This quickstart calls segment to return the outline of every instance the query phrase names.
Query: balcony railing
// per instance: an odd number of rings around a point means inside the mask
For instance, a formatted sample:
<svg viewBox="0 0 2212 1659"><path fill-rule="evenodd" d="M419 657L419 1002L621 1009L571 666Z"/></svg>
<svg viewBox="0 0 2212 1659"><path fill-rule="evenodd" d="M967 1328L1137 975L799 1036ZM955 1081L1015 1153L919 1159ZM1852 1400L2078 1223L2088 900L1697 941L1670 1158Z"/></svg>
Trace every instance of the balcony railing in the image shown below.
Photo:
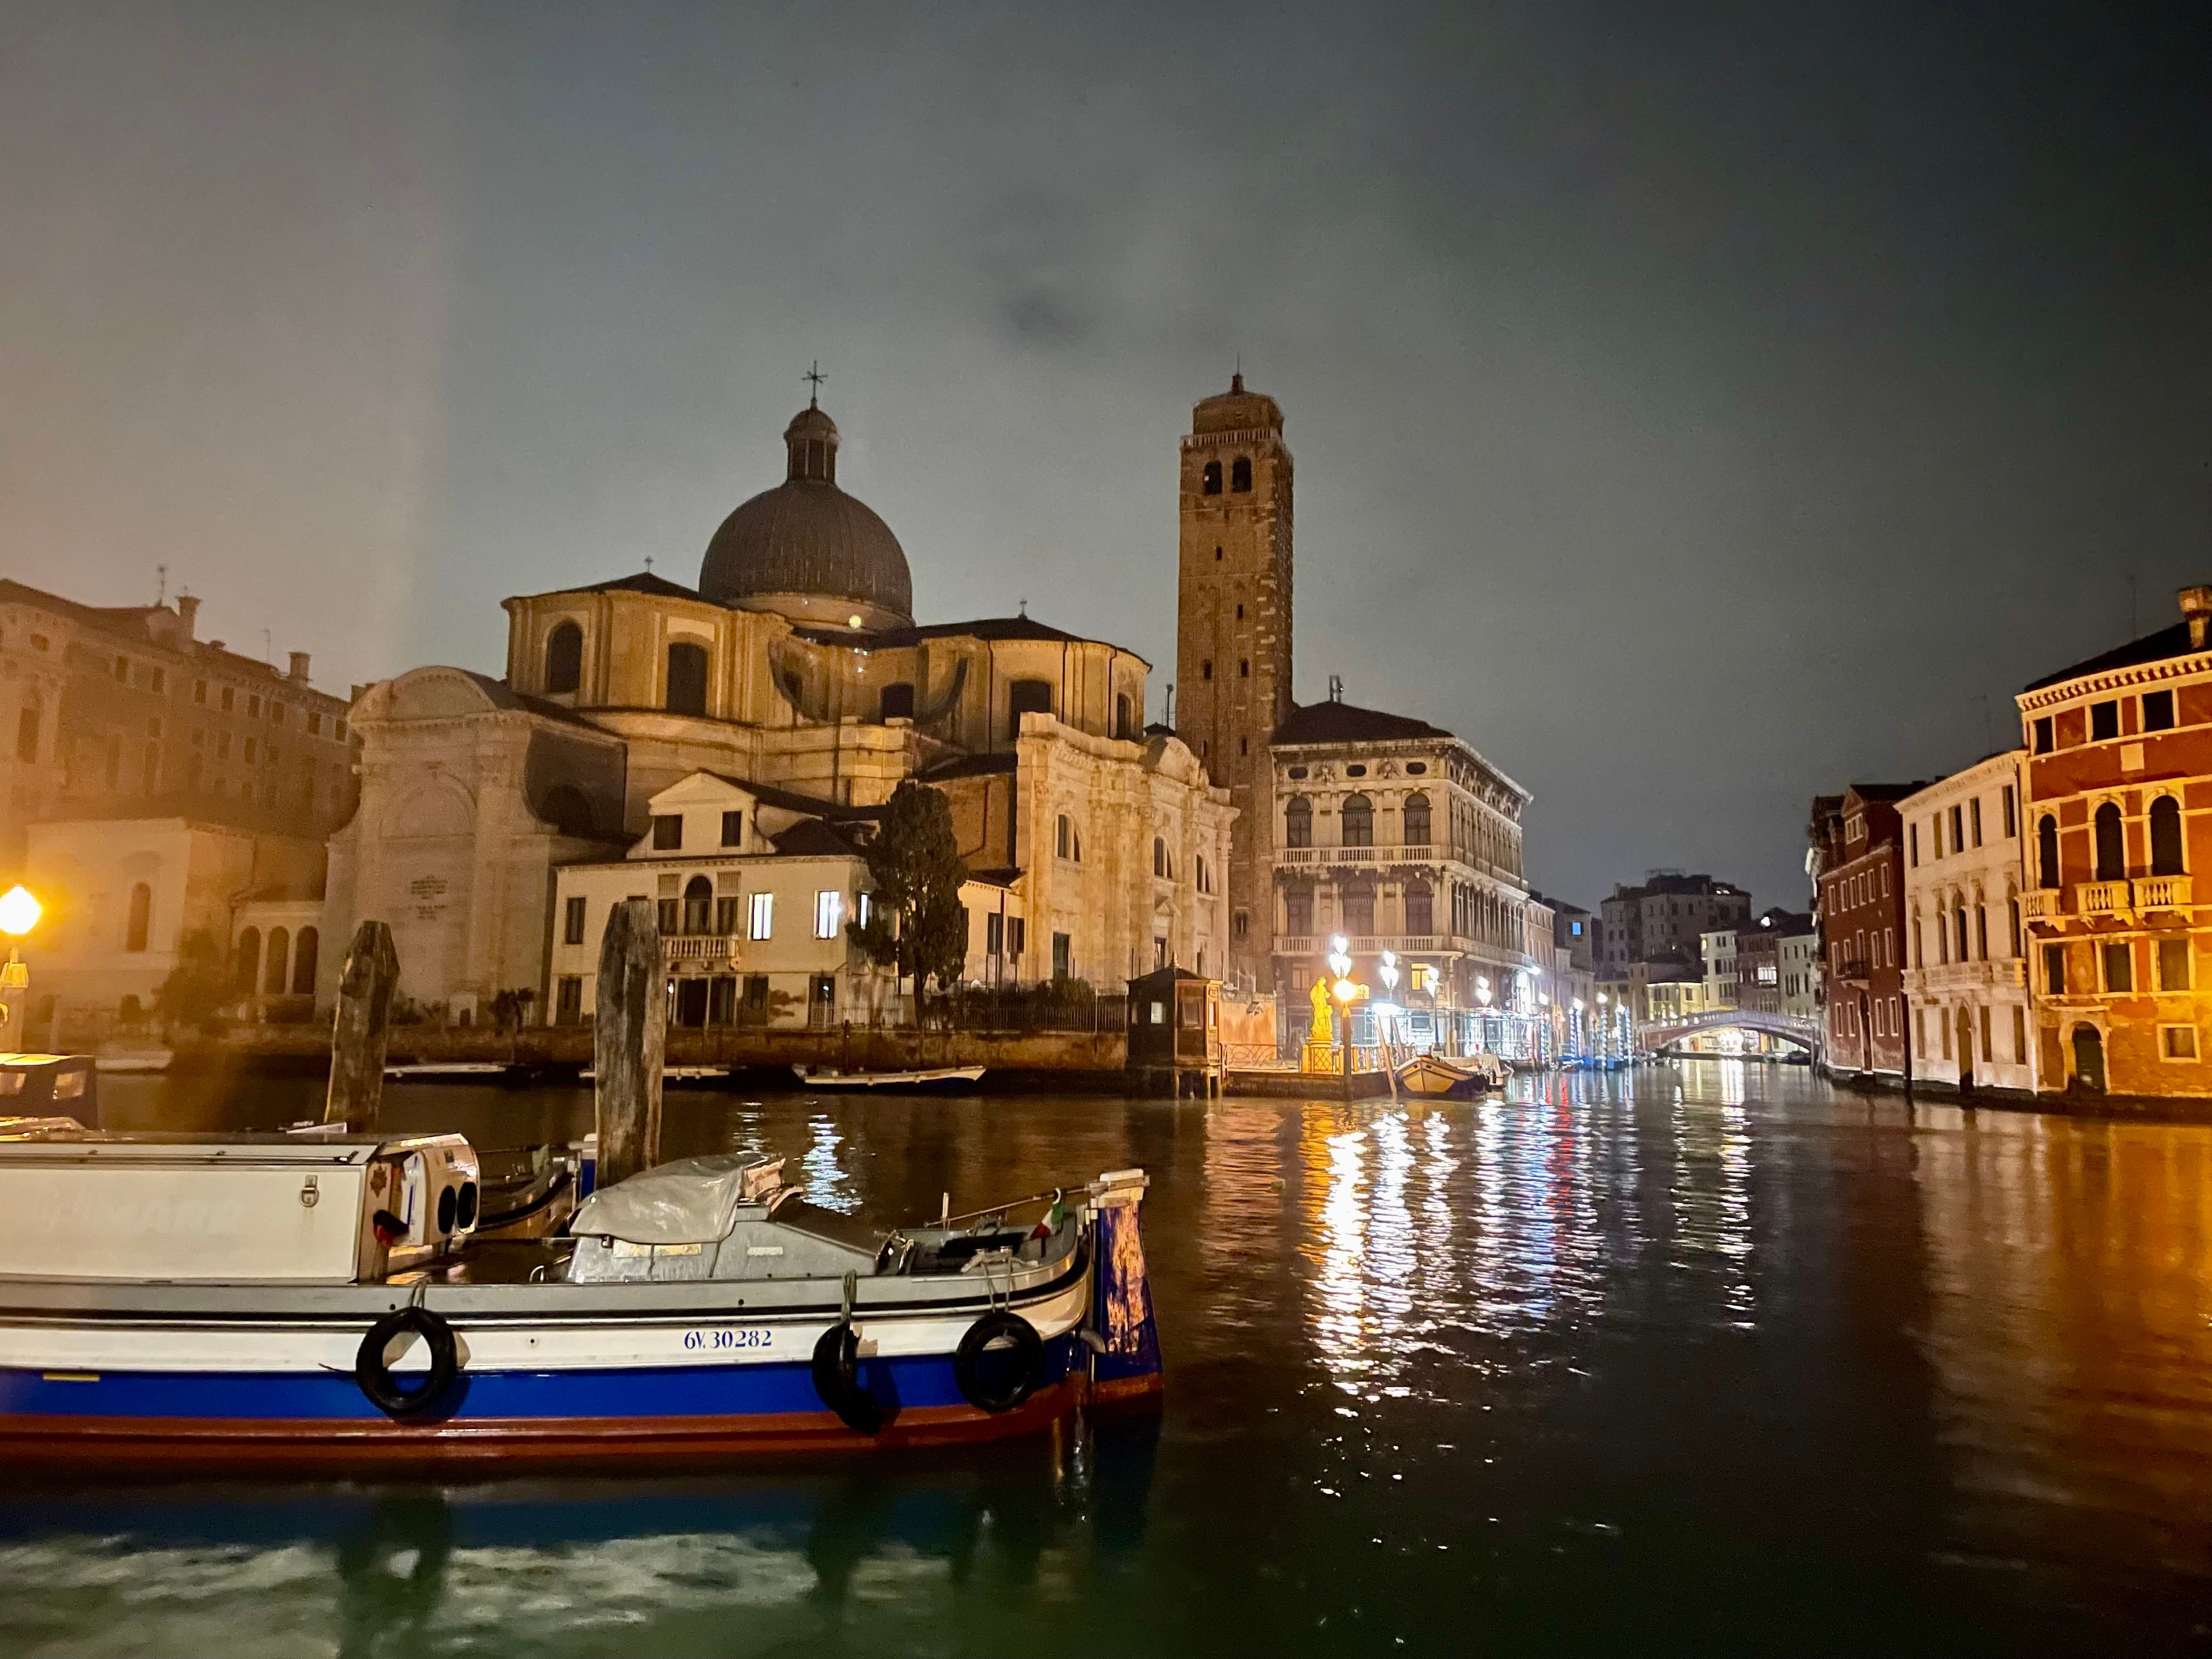
<svg viewBox="0 0 2212 1659"><path fill-rule="evenodd" d="M2132 908L2132 882L2124 879L2081 884L2078 891L2078 908L2084 917L2118 917L2129 914Z"/></svg>
<svg viewBox="0 0 2212 1659"><path fill-rule="evenodd" d="M2166 875L2139 878L2135 883L2136 907L2142 910L2186 910L2192 906L2192 879L2187 875Z"/></svg>
<svg viewBox="0 0 2212 1659"><path fill-rule="evenodd" d="M1370 864L1382 865L1407 862L1435 862L1451 857L1449 848L1439 844L1373 846L1319 846L1278 848L1274 855L1275 864L1285 866L1339 864Z"/></svg>
<svg viewBox="0 0 2212 1659"><path fill-rule="evenodd" d="M672 962L695 962L734 961L738 953L740 937L736 935L670 935L663 938L664 959Z"/></svg>
<svg viewBox="0 0 2212 1659"><path fill-rule="evenodd" d="M2024 892L2019 896L2023 921L2053 921L2062 919L2065 913L2063 890L2040 889Z"/></svg>
<svg viewBox="0 0 2212 1659"><path fill-rule="evenodd" d="M1348 949L1352 954L1370 955L1387 949L1401 954L1437 952L1465 947L1473 942L1432 934L1429 935L1346 935ZM1274 946L1276 955L1315 955L1327 952L1333 935L1288 935L1277 938Z"/></svg>

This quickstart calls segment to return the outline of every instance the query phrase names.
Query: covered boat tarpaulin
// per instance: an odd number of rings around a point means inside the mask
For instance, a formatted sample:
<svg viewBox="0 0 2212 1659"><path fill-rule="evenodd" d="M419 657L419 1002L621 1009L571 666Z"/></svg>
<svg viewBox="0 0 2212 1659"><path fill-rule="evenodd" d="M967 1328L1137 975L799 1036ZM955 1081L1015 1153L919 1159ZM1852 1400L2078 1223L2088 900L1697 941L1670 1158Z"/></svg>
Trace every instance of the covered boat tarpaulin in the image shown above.
<svg viewBox="0 0 2212 1659"><path fill-rule="evenodd" d="M662 1246L716 1243L730 1236L740 1206L766 1203L780 1188L781 1159L763 1160L732 1154L689 1158L659 1165L594 1194L577 1210L568 1230L575 1236L611 1237L633 1244Z"/></svg>

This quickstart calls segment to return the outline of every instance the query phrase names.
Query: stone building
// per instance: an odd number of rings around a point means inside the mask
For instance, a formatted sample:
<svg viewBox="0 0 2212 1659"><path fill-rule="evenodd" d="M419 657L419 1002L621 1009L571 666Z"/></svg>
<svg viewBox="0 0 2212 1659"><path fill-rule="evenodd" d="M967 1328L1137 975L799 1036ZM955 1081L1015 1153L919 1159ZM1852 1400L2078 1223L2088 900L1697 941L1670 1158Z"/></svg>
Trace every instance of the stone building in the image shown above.
<svg viewBox="0 0 2212 1659"><path fill-rule="evenodd" d="M253 905L270 902L314 913L324 894L323 838L353 811L356 791L346 702L310 685L308 654L293 652L284 670L195 637L199 599L185 594L169 605L91 607L10 580L0 580L0 715L13 739L0 752L0 886L23 879L46 906L33 945L33 1024L44 1041L92 1043L138 1025L196 933L221 951ZM275 996L294 999L296 962L290 930ZM257 954L240 998L258 1000L270 966Z"/></svg>
<svg viewBox="0 0 2212 1659"><path fill-rule="evenodd" d="M2035 1088L2036 1073L2021 900L2022 873L2019 752L2007 751L1987 758L1899 801L1905 838L1905 875L1908 965L1904 978L1911 1020L1913 1077L1966 1088L1990 1087L2027 1092Z"/></svg>
<svg viewBox="0 0 2212 1659"><path fill-rule="evenodd" d="M498 681L458 668L421 668L368 690L354 714L362 747L362 810L331 841L331 933L369 915L392 921L406 996L468 1018L503 990L532 989L554 1013L552 903L562 867L628 862L665 790L706 773L769 799L848 843L903 779L920 779L948 797L969 869L1017 896L1029 948L1005 953L1006 983L1079 977L1109 987L1164 958L1212 972L1228 959L1224 884L1234 809L1176 734L1143 726L1149 665L1133 652L1018 617L917 626L906 556L887 525L837 483L839 434L829 415L810 404L785 431L786 479L732 512L709 543L696 590L650 574L508 599L507 673Z"/></svg>
<svg viewBox="0 0 2212 1659"><path fill-rule="evenodd" d="M1896 804L1925 785L1855 784L1840 795L1815 797L1808 831L1823 958L1823 1002L1826 1012L1826 1062L1831 1070L1904 1076L1906 1043L1901 944L1905 923L1902 820Z"/></svg>
<svg viewBox="0 0 2212 1659"><path fill-rule="evenodd" d="M1750 916L1750 894L1745 890L1704 873L1686 875L1675 871L1653 871L1641 884L1618 884L1612 895L1601 901L1601 966L1617 974L1638 961L1677 966L1699 963L1701 935L1707 931L1744 923Z"/></svg>
<svg viewBox="0 0 2212 1659"><path fill-rule="evenodd" d="M182 595L171 605L88 607L10 580L0 580L0 718L9 736L0 755L0 876L12 883L27 850L30 825L59 819L184 818L249 831L320 839L350 816L355 793L346 702L309 684L309 653L293 652L284 670L195 637L199 599Z"/></svg>
<svg viewBox="0 0 2212 1659"><path fill-rule="evenodd" d="M1553 940L1548 908L1531 937L1520 823L1529 794L1456 736L1419 720L1332 701L1295 708L1274 734L1271 750L1274 887L1267 915L1275 952L1271 978L1285 1006L1296 1006L1322 969L1331 935L1346 937L1358 980L1371 982L1380 951L1437 969L1437 1012L1451 1044L1534 1057L1547 1020Z"/></svg>
<svg viewBox="0 0 2212 1659"><path fill-rule="evenodd" d="M2026 888L2021 896L2036 1002L2036 1068L2040 1088L2152 1097L2212 1095L2212 1070L2201 986L2212 940L2212 921L2193 896L2193 870L2212 855L2212 586L2182 589L2179 623L2037 681L2017 696L2026 748L2021 781Z"/></svg>

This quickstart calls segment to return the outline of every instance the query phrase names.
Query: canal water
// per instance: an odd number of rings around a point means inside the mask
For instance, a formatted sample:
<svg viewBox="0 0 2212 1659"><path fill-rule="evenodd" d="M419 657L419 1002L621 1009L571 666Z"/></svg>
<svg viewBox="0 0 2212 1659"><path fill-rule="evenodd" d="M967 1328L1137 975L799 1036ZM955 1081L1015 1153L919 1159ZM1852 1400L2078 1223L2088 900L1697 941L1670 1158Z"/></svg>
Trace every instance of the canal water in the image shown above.
<svg viewBox="0 0 2212 1659"><path fill-rule="evenodd" d="M781 1152L817 1200L887 1222L1141 1164L1153 1177L1144 1222L1170 1378L1163 1410L994 1448L623 1480L82 1488L14 1477L0 1511L0 1652L84 1655L1342 1653L2207 1652L2212 1639L2212 1130L1922 1106L1833 1091L1801 1069L1692 1060L1621 1076L1527 1083L1505 1103L1425 1105L669 1096L666 1152ZM459 1127L489 1145L572 1136L588 1126L588 1094L407 1088L386 1097L394 1127ZM312 1110L314 1092L290 1084L218 1097L183 1085L110 1079L102 1086L118 1126L272 1127Z"/></svg>

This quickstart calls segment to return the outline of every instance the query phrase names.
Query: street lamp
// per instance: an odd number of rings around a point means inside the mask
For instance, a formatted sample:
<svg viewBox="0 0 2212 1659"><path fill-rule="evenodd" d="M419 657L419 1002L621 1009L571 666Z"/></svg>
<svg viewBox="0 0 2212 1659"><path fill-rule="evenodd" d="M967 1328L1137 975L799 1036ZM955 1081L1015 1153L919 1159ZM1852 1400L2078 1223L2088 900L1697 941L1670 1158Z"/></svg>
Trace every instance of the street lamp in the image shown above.
<svg viewBox="0 0 2212 1659"><path fill-rule="evenodd" d="M1387 1001L1394 1000L1395 988L1401 975L1395 953L1386 949L1379 954L1378 975L1383 985ZM1390 1044L1387 1033L1383 1040L1387 1048Z"/></svg>
<svg viewBox="0 0 2212 1659"><path fill-rule="evenodd" d="M27 1042L27 1015L18 995L28 990L27 965L21 960L16 942L37 926L43 908L29 891L19 884L0 896L0 931L10 939L8 961L0 966L0 1024L13 1019L18 1024L17 1040Z"/></svg>
<svg viewBox="0 0 2212 1659"><path fill-rule="evenodd" d="M1349 976L1352 964L1346 936L1332 936L1331 950L1326 960L1333 978L1331 991L1339 1008L1339 1033L1342 1076L1348 1081L1351 1071L1351 1053L1349 1010L1360 988Z"/></svg>
<svg viewBox="0 0 2212 1659"><path fill-rule="evenodd" d="M1607 1010L1609 998L1607 994L1600 991L1595 997L1599 1011L1597 1017L1599 1060L1606 1060L1611 1036L1610 1018Z"/></svg>

